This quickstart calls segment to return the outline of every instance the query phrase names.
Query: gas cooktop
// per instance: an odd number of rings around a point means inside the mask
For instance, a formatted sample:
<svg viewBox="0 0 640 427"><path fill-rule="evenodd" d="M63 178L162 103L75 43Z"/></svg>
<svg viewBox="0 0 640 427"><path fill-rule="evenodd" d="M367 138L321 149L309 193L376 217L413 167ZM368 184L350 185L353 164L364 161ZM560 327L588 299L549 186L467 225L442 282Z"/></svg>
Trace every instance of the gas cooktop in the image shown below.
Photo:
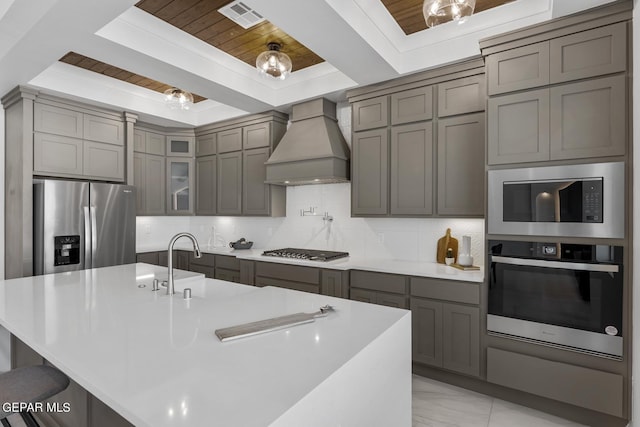
<svg viewBox="0 0 640 427"><path fill-rule="evenodd" d="M279 249L264 251L262 255L267 256L279 257L297 259L319 261L329 261L349 256L349 252L337 252L331 251L313 250L293 248L282 248L284 249Z"/></svg>

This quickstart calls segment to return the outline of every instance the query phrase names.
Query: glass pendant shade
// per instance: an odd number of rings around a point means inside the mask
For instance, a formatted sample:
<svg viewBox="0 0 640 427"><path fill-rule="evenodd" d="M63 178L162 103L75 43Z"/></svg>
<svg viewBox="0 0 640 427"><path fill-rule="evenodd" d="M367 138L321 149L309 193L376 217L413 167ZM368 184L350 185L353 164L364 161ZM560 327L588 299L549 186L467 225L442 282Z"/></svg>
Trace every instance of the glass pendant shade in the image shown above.
<svg viewBox="0 0 640 427"><path fill-rule="evenodd" d="M191 93L174 87L174 88L167 89L164 93L166 103L171 109L175 109L188 110L193 104L194 99Z"/></svg>
<svg viewBox="0 0 640 427"><path fill-rule="evenodd" d="M423 12L427 27L432 27L446 22L453 21L463 22L467 17L472 15L475 7L476 0L425 0L423 4Z"/></svg>
<svg viewBox="0 0 640 427"><path fill-rule="evenodd" d="M275 78L283 80L291 73L292 63L288 55L280 52L280 44L276 43L268 43L268 50L259 54L256 60L256 67L261 74L269 75Z"/></svg>

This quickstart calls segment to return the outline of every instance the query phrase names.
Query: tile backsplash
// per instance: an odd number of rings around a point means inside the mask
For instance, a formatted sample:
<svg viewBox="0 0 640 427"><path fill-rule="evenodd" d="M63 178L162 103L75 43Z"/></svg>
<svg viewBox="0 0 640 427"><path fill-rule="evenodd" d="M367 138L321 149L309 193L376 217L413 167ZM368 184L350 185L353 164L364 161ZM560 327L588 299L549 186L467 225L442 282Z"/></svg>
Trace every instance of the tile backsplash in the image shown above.
<svg viewBox="0 0 640 427"><path fill-rule="evenodd" d="M137 217L137 244L138 248L164 247L173 235L182 231L188 231L194 234L202 245L226 246L230 242L243 237L254 242L255 248L301 247L308 248L347 251L354 257L378 258L413 261L435 261L437 240L444 235L447 228L451 228L453 237L461 241L462 235L470 235L472 244L471 253L477 265L484 259L484 219L431 218L351 218L350 213L350 183L298 186L287 188L287 216L282 218L240 217ZM315 208L317 216L301 216L299 211ZM324 221L322 217L325 212L333 217L333 221Z"/></svg>

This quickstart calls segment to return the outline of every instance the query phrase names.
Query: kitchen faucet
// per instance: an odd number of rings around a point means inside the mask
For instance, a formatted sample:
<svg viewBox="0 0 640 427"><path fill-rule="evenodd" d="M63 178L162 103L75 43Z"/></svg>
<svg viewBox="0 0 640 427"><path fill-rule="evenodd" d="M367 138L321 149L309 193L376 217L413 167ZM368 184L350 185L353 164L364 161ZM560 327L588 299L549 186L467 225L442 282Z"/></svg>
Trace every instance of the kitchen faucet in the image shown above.
<svg viewBox="0 0 640 427"><path fill-rule="evenodd" d="M179 238L183 237L187 237L191 240L193 244L194 254L195 258L201 258L201 252L197 241L195 237L191 234L186 232L176 234L169 243L168 250L168 274L167 291L167 295L171 295L175 294L174 284L173 269L173 248L175 243Z"/></svg>

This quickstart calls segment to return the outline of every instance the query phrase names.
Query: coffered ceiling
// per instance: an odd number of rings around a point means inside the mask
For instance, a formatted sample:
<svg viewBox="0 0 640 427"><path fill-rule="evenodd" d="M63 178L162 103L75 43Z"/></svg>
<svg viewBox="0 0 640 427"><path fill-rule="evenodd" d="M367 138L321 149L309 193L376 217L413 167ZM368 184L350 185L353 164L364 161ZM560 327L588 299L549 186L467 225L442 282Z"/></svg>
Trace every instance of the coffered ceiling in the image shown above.
<svg viewBox="0 0 640 427"><path fill-rule="evenodd" d="M71 0L0 0L0 97L18 85L29 85L42 91L124 111L138 113L142 120L180 126L199 125L250 113L276 109L287 112L291 104L320 96L343 101L346 89L382 81L478 56L480 39L608 3L613 0L519 0L507 3L503 0L478 0L477 12L463 24L449 23L425 30L420 28L422 16L419 0L241 0L268 20L247 31L222 19L216 9L229 0L117 0L101 1ZM282 42L284 51L293 58L295 71L284 82L258 75L253 64L257 55L272 38ZM206 98L188 111L167 109L156 82L186 90ZM75 60L58 61L71 51ZM414 12L407 10L412 2Z"/></svg>

